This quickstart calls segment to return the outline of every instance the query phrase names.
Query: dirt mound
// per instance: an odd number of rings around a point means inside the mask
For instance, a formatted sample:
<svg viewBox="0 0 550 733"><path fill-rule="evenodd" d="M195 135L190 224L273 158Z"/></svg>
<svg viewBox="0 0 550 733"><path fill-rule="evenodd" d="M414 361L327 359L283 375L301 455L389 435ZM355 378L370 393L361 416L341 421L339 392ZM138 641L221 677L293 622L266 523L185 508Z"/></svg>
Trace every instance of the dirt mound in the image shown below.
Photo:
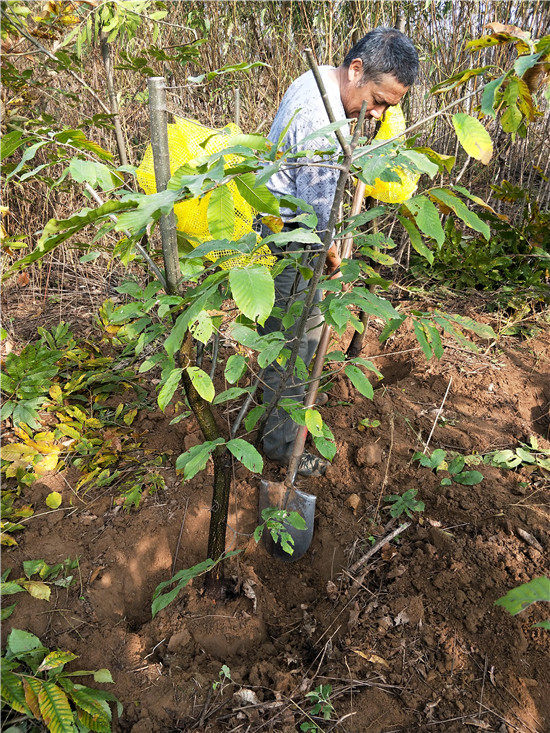
<svg viewBox="0 0 550 733"><path fill-rule="evenodd" d="M429 447L478 455L537 435L541 446L548 447L548 372L550 340L546 335L525 343L511 341L476 355L450 345L441 361L426 363L411 333L396 336L376 362L385 375L371 402L351 391L346 380L338 378L322 411L337 437L338 453L325 478L304 480L301 487L318 494L317 527L310 551L297 563L277 563L249 538L256 524L256 480L237 468L230 508L228 541L246 549L228 565L239 593L223 604L202 595L198 580L152 620L150 612L152 590L175 569L192 566L204 558L209 517L210 469L183 485L171 470L166 471L167 490L145 499L140 511L127 514L106 495L75 500L74 510L34 518L4 562L17 578L23 560L43 556L49 563L80 556L80 577L76 587L54 590L50 605L22 594L8 625L37 633L47 644L78 653L77 666L111 669L124 710L118 729L135 733L175 730L232 731L294 731L313 714L315 699L306 696L322 685L332 706L329 722L313 716L321 730L384 732L392 731L473 730L544 732L549 716L548 633L531 625L545 617L537 605L513 618L493 603L512 587L544 573L549 541L547 517L548 481L527 467L512 472L483 466L484 481L474 486L441 484L441 476L412 462L413 451L424 446L448 386L449 391ZM383 497L415 488L426 509L410 518L411 525L350 578L349 568L379 539L395 529L403 518L391 519ZM149 444L176 451L185 439L191 446L196 428L192 420L173 427L161 413L140 415L138 425ZM60 490L68 503L71 488L56 476L44 478L41 491ZM377 329L371 326L364 356L381 354ZM267 464L266 476L280 479L280 468ZM363 427L364 418L381 421L378 427ZM230 679L219 670L228 666Z"/></svg>

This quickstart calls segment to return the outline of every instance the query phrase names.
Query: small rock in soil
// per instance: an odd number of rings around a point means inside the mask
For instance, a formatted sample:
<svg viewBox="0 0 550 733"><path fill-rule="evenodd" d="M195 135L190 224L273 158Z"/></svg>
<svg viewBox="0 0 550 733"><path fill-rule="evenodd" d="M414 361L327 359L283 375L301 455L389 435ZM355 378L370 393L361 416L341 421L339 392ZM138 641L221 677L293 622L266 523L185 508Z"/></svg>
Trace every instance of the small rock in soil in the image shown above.
<svg viewBox="0 0 550 733"><path fill-rule="evenodd" d="M359 507L360 501L360 497L355 493L354 493L347 497L346 503L352 510L354 514L355 514L358 507Z"/></svg>

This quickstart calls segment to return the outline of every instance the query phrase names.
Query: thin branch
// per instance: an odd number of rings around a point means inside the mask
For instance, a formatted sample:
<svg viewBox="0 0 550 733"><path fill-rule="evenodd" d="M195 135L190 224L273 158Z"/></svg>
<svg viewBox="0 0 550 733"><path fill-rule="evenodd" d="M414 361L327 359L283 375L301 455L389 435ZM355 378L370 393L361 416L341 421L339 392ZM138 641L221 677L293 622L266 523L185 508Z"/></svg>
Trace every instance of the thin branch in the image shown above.
<svg viewBox="0 0 550 733"><path fill-rule="evenodd" d="M35 38L24 30L13 17L11 13L8 13L10 21L24 37L28 40L42 53L55 62L59 61L56 56L47 49ZM68 73L83 86L87 89L104 111L107 114L111 116L112 112L104 103L93 89L88 85L86 81L72 70L67 68Z"/></svg>

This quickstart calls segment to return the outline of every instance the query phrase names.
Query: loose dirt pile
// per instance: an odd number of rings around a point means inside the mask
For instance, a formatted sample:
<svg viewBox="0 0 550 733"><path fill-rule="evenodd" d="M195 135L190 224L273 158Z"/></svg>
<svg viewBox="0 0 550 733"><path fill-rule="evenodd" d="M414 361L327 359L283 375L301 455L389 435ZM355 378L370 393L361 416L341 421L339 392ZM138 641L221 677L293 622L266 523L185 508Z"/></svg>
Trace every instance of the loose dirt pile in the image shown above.
<svg viewBox="0 0 550 733"><path fill-rule="evenodd" d="M81 578L71 589L55 588L49 604L22 594L3 634L12 626L32 631L51 647L69 650L80 656L76 668L110 668L116 684L112 689L125 706L119 730L146 733L150 731L296 731L314 706L305 695L321 685L331 685L332 720L315 719L320 730L357 731L548 731L550 688L547 632L531 626L546 617L540 603L515 618L493 603L509 589L547 572L549 483L539 471L480 467L485 479L477 486L441 486L441 477L411 461L414 450L422 450L451 378L452 383L429 447L470 454L514 446L534 434L542 447L549 448L550 337L542 335L528 341L508 339L475 355L449 344L441 361L426 362L412 334L403 332L391 341L376 362L384 374L372 402L356 394L345 379L339 377L322 412L337 437L338 453L325 478L303 480L300 486L318 495L317 525L310 552L298 563L277 563L249 538L256 524L256 478L236 467L227 540L247 549L229 564L238 593L224 605L202 595L198 580L152 621L150 610L152 591L176 569L191 566L205 558L212 467L184 485L171 469L166 472L167 490L147 498L138 512L125 513L109 493L80 497L70 494L77 476L73 471L35 483L36 503L55 488L75 510L50 513L30 521L16 548L6 553L4 565L18 578L23 560L41 557L52 563L79 556ZM193 419L169 427L170 415L143 413L134 426L150 449L177 454L200 440ZM426 509L411 519L411 525L350 578L349 567L404 518L391 519L382 497L415 488ZM377 327L370 327L363 356L381 354ZM224 664L232 676L213 689ZM379 427L359 429L364 418L381 421ZM280 468L267 464L266 476L280 479Z"/></svg>

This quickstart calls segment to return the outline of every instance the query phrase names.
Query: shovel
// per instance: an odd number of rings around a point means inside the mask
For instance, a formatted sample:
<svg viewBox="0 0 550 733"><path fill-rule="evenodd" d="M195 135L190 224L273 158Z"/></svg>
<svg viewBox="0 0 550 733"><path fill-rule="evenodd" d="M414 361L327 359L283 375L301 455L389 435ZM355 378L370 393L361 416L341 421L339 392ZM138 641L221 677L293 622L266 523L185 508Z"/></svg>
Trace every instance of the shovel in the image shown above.
<svg viewBox="0 0 550 733"><path fill-rule="evenodd" d="M304 448L308 430L305 425L299 427L294 443L286 477L284 482L273 482L262 479L260 482L259 507L260 522L263 522L262 511L267 508L275 508L292 512L298 512L305 521L306 529L298 529L284 522L284 529L293 539L293 554L287 553L279 542L275 542L268 530L263 533L265 547L270 555L284 561L291 562L299 559L307 552L313 537L316 496L300 490L293 485ZM304 403L306 409L314 407L330 336L330 327L325 323L323 327L311 374L311 382ZM364 196L365 185L358 181L351 208L351 215L359 214ZM344 241L342 248L342 259L349 259L352 249L353 239L350 234Z"/></svg>

